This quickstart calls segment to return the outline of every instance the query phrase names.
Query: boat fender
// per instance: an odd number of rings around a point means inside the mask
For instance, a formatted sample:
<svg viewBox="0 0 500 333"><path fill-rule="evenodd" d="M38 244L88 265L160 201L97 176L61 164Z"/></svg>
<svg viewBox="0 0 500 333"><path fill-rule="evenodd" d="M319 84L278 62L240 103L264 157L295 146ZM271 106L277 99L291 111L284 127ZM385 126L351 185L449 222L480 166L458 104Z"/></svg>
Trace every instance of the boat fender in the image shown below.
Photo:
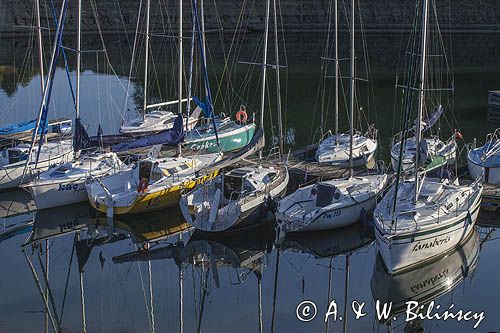
<svg viewBox="0 0 500 333"><path fill-rule="evenodd" d="M148 188L148 182L147 178L142 178L137 186L137 192L140 193L146 193Z"/></svg>
<svg viewBox="0 0 500 333"><path fill-rule="evenodd" d="M241 124L246 123L248 119L248 116L245 110L243 109L239 109L241 110L236 113L236 120Z"/></svg>

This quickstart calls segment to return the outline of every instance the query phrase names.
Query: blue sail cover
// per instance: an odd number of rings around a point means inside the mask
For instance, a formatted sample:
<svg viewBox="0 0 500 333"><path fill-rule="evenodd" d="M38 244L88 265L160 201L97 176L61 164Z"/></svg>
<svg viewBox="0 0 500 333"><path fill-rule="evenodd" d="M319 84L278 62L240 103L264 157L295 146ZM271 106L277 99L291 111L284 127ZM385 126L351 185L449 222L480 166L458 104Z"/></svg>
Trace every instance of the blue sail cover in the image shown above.
<svg viewBox="0 0 500 333"><path fill-rule="evenodd" d="M213 114L213 113L209 108L206 102L204 102L200 99L197 97L193 95L192 98L195 104L202 109L204 114L206 118L211 118Z"/></svg>
<svg viewBox="0 0 500 333"><path fill-rule="evenodd" d="M31 121L26 121L22 122L9 124L0 128L0 135L9 135L17 133L25 132L26 131L30 131L34 129L36 125L36 120L29 120Z"/></svg>
<svg viewBox="0 0 500 333"><path fill-rule="evenodd" d="M146 136L136 140L129 142L114 145L111 149L115 152L121 152L129 150L148 147L161 144L170 145L176 145L184 141L183 119L180 114L175 121L172 129L164 132L153 135Z"/></svg>
<svg viewBox="0 0 500 333"><path fill-rule="evenodd" d="M26 121L15 123L9 124L2 127L0 127L0 136L11 135L15 134L34 130L36 125L36 120L29 120L31 121ZM41 125L38 132L39 135L42 131L42 127ZM44 127L45 128L45 132L47 132L47 123Z"/></svg>

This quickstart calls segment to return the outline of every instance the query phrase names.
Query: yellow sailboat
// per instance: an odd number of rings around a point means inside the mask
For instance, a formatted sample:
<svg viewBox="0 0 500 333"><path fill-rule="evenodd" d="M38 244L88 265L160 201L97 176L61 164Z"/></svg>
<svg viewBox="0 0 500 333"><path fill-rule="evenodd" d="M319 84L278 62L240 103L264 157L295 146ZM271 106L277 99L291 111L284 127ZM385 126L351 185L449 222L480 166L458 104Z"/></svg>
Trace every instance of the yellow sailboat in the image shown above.
<svg viewBox="0 0 500 333"><path fill-rule="evenodd" d="M217 176L219 170L213 170L200 176L200 171L211 166L222 158L222 153L216 153L190 157L168 158L148 158L133 165L128 169L104 178L90 180L86 185L87 192L91 205L97 210L110 216L154 211L178 205L182 191L188 190Z"/></svg>

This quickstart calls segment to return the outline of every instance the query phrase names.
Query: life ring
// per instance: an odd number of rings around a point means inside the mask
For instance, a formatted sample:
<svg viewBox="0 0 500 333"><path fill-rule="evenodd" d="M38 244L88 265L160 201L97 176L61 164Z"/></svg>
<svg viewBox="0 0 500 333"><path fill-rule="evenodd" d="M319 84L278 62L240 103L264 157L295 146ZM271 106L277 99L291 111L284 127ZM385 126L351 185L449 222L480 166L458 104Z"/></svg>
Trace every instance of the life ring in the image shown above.
<svg viewBox="0 0 500 333"><path fill-rule="evenodd" d="M246 112L247 111L241 110L236 113L236 120L241 123L246 123L248 119L248 116Z"/></svg>
<svg viewBox="0 0 500 333"><path fill-rule="evenodd" d="M149 183L147 179L146 178L142 178L138 184L137 187L137 192L139 193L143 193L147 192L148 187Z"/></svg>

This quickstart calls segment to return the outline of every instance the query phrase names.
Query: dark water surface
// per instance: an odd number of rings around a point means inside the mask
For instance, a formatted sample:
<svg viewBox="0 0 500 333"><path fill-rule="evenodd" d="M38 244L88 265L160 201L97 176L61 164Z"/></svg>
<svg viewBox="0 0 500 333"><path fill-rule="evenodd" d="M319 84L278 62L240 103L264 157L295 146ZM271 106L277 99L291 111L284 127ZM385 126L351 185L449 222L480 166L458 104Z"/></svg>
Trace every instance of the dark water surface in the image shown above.
<svg viewBox="0 0 500 333"><path fill-rule="evenodd" d="M178 236L187 226L180 222L180 213L177 209L107 221L93 217L87 204L36 212L27 194L21 191L0 193L0 214L5 229L11 231L23 223L34 222L0 239L2 266L0 277L0 332L43 332L45 328L44 304L30 267L31 261L42 286L46 243L49 249L49 306L56 322L66 332L82 331L82 285L87 332L178 332L182 326L185 332L258 332L261 325L264 332L316 332L417 331L423 326L427 332L472 331L475 321L439 320L416 320L408 323L400 305L410 299L417 300L423 305L433 300L445 310L454 304L453 310L484 311L485 317L477 331L497 331L500 326L497 306L500 289L495 214L482 213L477 233L460 248L438 261L397 277L388 277L376 255L376 246L371 240L369 230L360 226L317 234L291 236L276 245L272 226L264 226L254 231L221 239L186 232ZM500 88L498 35L465 34L452 37L455 96L443 103L455 107L446 111L446 116L453 128L459 128L468 142L476 137L481 141L496 125L487 122L487 90ZM104 62L102 54L85 56L83 63L85 71L82 77L82 118L92 134L100 122L107 133L114 133L123 119L133 116L135 105L141 105L141 72L135 74L129 91L133 96L124 102L130 56L124 39L120 37L105 37L112 68ZM295 149L308 144L320 123L320 108L317 102L323 36L314 34L287 36L287 68L283 73L286 89L286 127L295 130ZM40 97L35 56L27 54L28 40L0 39L0 124L29 119L35 117ZM366 116L380 128L382 158L387 155L390 135L397 129L399 113L394 114L394 84L400 43L398 35L368 35L367 40L371 58L371 67L376 109L372 103ZM241 82L250 77L256 82L234 85L233 97L219 98L215 104L221 109L234 111L244 101L252 112L258 109L258 74L244 68L234 71ZM174 60L157 44L158 60L152 86L151 100L175 99ZM72 116L72 103L63 69L59 67L54 87L52 116ZM315 301L318 315L309 322L301 322L296 315L297 305L305 300ZM393 319L386 323L377 320L375 308L377 300L393 303ZM238 60L250 60L258 45L258 37L252 37L238 56ZM335 300L338 307L337 321L323 322L329 300ZM216 73L222 73L221 51L214 45L211 56ZM365 302L366 316L356 319L351 307L352 301ZM98 40L87 37L85 45L88 49L100 47ZM150 249L133 253L146 241L152 242ZM268 135L277 129L269 118L267 126ZM450 131L443 119L443 132ZM347 127L344 110L342 127ZM327 123L332 123L330 110Z"/></svg>

